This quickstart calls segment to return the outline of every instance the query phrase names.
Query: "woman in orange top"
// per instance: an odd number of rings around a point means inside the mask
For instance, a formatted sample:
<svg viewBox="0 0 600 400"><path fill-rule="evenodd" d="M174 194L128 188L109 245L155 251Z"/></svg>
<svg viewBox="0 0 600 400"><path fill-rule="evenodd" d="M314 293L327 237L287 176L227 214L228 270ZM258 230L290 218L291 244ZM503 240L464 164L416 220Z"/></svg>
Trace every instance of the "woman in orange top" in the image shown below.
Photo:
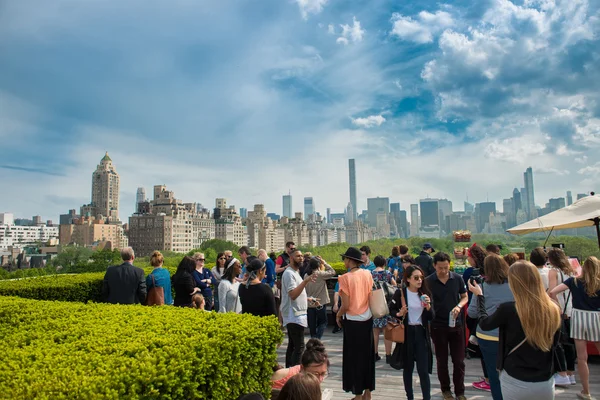
<svg viewBox="0 0 600 400"><path fill-rule="evenodd" d="M342 374L344 391L353 393L356 400L371 400L371 392L375 390L375 356L373 330L373 318L369 306L370 297L372 293L373 281L371 273L367 270L360 269L362 262L360 250L350 247L342 257L348 272L338 278L340 295L342 299L342 305L336 316L336 321L339 327L343 329L344 334L343 341L343 363Z"/></svg>

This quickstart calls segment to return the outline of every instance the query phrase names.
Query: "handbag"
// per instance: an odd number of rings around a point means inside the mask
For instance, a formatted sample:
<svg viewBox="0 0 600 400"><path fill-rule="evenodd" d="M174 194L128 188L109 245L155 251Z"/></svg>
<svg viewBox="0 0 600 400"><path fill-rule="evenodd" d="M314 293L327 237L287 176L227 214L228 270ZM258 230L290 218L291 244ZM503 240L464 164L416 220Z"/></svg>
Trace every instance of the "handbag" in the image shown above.
<svg viewBox="0 0 600 400"><path fill-rule="evenodd" d="M159 305L165 305L164 294L164 287L157 287L155 282L155 278L153 274L150 274L152 278L152 282L153 286L148 290L146 301L146 305L150 306Z"/></svg>
<svg viewBox="0 0 600 400"><path fill-rule="evenodd" d="M389 314L389 310L385 294L383 288L378 284L374 284L375 289L373 291L369 301L369 306L372 314L374 318L381 318Z"/></svg>
<svg viewBox="0 0 600 400"><path fill-rule="evenodd" d="M400 343L404 343L405 339L405 334L404 317L401 317L398 323L394 320L390 320L384 328L384 338L393 342ZM401 292L401 306L404 307L405 303L403 292Z"/></svg>

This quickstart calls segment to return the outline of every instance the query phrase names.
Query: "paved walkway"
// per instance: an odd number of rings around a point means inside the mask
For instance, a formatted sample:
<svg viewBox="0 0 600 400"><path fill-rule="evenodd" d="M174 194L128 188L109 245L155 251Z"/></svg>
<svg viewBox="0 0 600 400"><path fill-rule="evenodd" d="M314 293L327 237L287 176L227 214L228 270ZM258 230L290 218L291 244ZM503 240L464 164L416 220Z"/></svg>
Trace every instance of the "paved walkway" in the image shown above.
<svg viewBox="0 0 600 400"><path fill-rule="evenodd" d="M322 387L332 389L334 393L333 400L351 399L352 395L342 391L341 375L342 359L342 333L331 334L332 327L328 327L323 339L331 361L330 373L328 377L323 383ZM395 370L385 363L384 358L376 365L376 390L373 394L373 399L406 399L405 393L402 381L402 371ZM466 375L465 379L466 391L465 395L469 399L492 399L491 394L472 388L471 383L480 380L481 372L481 365L479 359L466 360ZM596 356L590 363L590 377L592 394L600 400L600 359ZM579 383L566 389L556 388L556 399L576 399L576 393L582 389ZM435 399L442 399L439 382L436 375L436 368L434 364L433 372L431 376L432 396ZM285 362L285 350L287 346L287 336L278 351L278 359L282 366ZM415 369L414 376L415 399L422 399L418 382L418 376ZM379 354L385 354L383 347L383 338L381 336ZM306 340L310 337L307 331Z"/></svg>

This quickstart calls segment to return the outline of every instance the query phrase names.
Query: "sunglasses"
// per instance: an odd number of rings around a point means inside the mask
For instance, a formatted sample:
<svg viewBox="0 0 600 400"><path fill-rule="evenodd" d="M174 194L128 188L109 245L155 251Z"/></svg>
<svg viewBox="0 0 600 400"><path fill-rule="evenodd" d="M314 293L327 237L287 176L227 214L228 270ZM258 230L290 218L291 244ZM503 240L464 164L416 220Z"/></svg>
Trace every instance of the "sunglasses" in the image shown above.
<svg viewBox="0 0 600 400"><path fill-rule="evenodd" d="M415 280L419 280L417 281L424 280L424 277L422 276L413 276L412 279Z"/></svg>
<svg viewBox="0 0 600 400"><path fill-rule="evenodd" d="M219 258L219 260L225 260L228 258L224 257L220 257L222 258Z"/></svg>
<svg viewBox="0 0 600 400"><path fill-rule="evenodd" d="M206 260L203 258L198 258L200 259L196 259L196 261L203 262Z"/></svg>
<svg viewBox="0 0 600 400"><path fill-rule="evenodd" d="M290 251L296 251L296 248L290 248Z"/></svg>

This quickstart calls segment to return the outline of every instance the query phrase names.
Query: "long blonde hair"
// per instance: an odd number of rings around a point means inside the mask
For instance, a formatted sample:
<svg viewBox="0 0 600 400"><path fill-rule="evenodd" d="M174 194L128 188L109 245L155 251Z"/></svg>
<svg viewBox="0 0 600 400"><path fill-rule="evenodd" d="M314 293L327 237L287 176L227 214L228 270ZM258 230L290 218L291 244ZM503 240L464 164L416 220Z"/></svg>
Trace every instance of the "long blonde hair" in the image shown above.
<svg viewBox="0 0 600 400"><path fill-rule="evenodd" d="M535 265L530 262L522 260L515 263L510 267L508 274L508 282L515 299L516 310L528 343L533 347L546 352L550 351L554 340L554 336L560 327L561 323L560 312L559 308L550 298L545 291L540 274Z"/></svg>
<svg viewBox="0 0 600 400"><path fill-rule="evenodd" d="M600 292L600 260L593 256L589 256L585 261L582 268L582 273L580 277L575 280L581 280L585 285L586 292L589 297L596 297L599 290Z"/></svg>

